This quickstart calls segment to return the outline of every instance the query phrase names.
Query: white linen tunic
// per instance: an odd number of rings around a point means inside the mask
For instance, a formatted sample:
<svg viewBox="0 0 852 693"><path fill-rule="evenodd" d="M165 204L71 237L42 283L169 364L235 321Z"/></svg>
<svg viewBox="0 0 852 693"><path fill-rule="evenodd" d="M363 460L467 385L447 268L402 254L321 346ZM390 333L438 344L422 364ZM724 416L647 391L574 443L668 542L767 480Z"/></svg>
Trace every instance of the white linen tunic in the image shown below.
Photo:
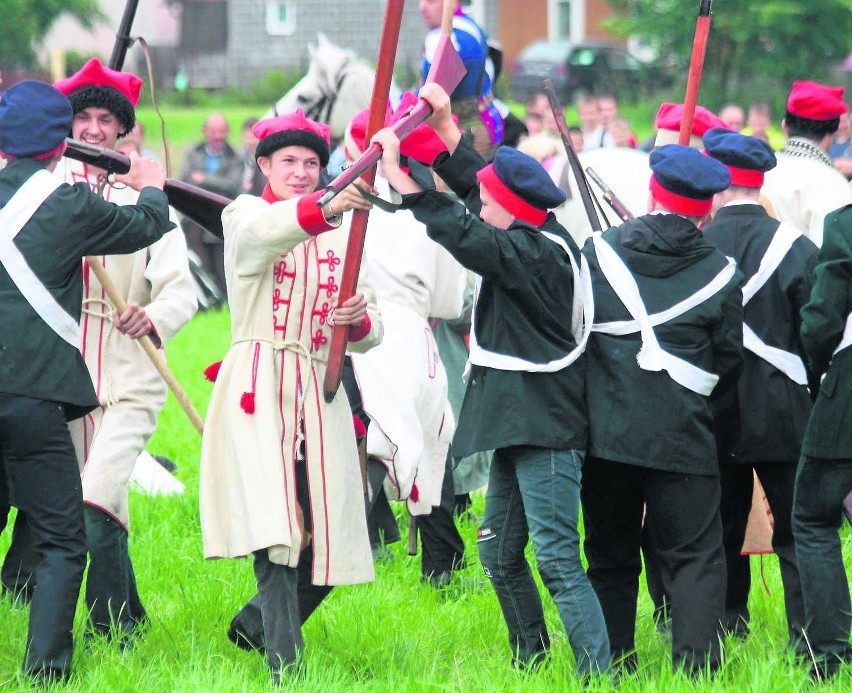
<svg viewBox="0 0 852 693"><path fill-rule="evenodd" d="M777 166L766 173L762 192L771 202L777 218L803 231L808 238L818 246L822 244L824 218L830 212L852 202L852 189L844 177L835 169L816 159L790 156L780 151L777 155Z"/></svg>
<svg viewBox="0 0 852 693"><path fill-rule="evenodd" d="M81 351L88 367L100 403L99 407L82 418L70 422L69 426L81 469L84 501L111 515L126 528L129 524L128 482L137 459L155 430L158 416L167 397L167 385L137 341L113 328L111 317L114 307L97 278L84 260L84 278ZM179 225L151 246L131 254L99 257L126 303L136 303L146 310L162 343L166 344L196 313L197 301L183 233ZM70 184L85 182L94 190L97 183L85 164L63 157L54 174ZM139 193L128 187L107 185L102 192L105 200L121 205L135 204ZM177 224L177 215L170 208L170 220Z"/></svg>
<svg viewBox="0 0 852 693"><path fill-rule="evenodd" d="M390 500L404 500L413 515L429 514L434 505L439 505L447 452L456 427L448 397L447 378L428 319L433 318L453 319L461 314L467 272L446 250L428 237L425 227L409 211L401 210L393 214L374 208L371 212L366 236L365 255L369 263L371 282L376 292L385 331L382 344L367 353L351 355L365 410L371 420L367 435L367 452L381 461L389 469L384 488ZM378 176L375 185L383 197L388 195L387 182Z"/></svg>
<svg viewBox="0 0 852 693"><path fill-rule="evenodd" d="M327 586L372 581L374 574L366 523L363 489L351 411L342 386L330 404L325 402L322 389L332 329L328 317L339 291L348 232L347 218L343 227L312 236L300 224L299 199L269 203L258 197L242 195L224 210L225 268L231 316L232 344L221 365L210 400L202 443L200 490L201 523L205 558L241 557L266 548L271 562L297 567L302 539L297 512L295 471L304 429L304 451L312 518L313 583ZM369 334L348 346L354 350L367 350L382 339L382 322L362 269L358 289L368 298ZM254 413L248 413L241 405L245 393L254 393Z"/></svg>

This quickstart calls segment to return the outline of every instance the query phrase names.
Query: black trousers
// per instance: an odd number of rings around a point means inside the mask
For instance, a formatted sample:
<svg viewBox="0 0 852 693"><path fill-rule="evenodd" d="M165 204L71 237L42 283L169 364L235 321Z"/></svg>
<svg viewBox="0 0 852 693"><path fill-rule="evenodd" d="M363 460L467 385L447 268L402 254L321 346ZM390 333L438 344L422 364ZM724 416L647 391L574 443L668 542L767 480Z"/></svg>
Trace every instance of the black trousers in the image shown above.
<svg viewBox="0 0 852 693"><path fill-rule="evenodd" d="M125 528L111 516L94 506L84 504L84 522L86 543L89 555L89 564L86 576L85 599L89 616L89 626L92 632L107 636L136 634L148 619L139 596L134 571L129 553L128 534ZM19 510L13 530L13 537L1 571L3 589L22 601L29 602L37 583L36 570L40 557L35 545L36 537L24 511Z"/></svg>
<svg viewBox="0 0 852 693"><path fill-rule="evenodd" d="M30 603L36 584L36 571L40 562L40 557L35 548L36 537L27 519L26 512L19 509L13 527L11 542L0 570L0 581L2 585L3 592L24 603ZM0 510L4 524L7 515Z"/></svg>
<svg viewBox="0 0 852 693"><path fill-rule="evenodd" d="M416 517L416 523L420 534L422 555L421 564L421 575L425 578L451 572L464 566L464 544L454 521L455 499L452 464L452 457L448 452L444 473L439 506L434 506L430 514Z"/></svg>
<svg viewBox="0 0 852 693"><path fill-rule="evenodd" d="M721 522L719 513L720 487L717 477L668 472L590 457L584 463L581 495L585 526L585 551L588 562L588 576L602 606L614 660L623 658L627 667L635 666L635 628L639 577L641 570L640 552L643 511L646 507L652 539L656 548L663 585L671 603L673 666L691 672L703 668L716 669L720 662L719 636L724 607L725 572Z"/></svg>
<svg viewBox="0 0 852 693"><path fill-rule="evenodd" d="M13 505L24 511L36 537L35 548L40 559L36 574L38 588L32 597L24 668L28 674L64 679L70 674L73 649L72 626L86 559L81 481L75 454L61 403L0 393L0 508ZM2 513L4 527L7 515Z"/></svg>
<svg viewBox="0 0 852 693"><path fill-rule="evenodd" d="M254 552L254 570L259 591L233 618L229 628L229 637L240 646L249 646L265 652L273 679L277 683L283 670L295 664L300 657L303 650L301 627L331 591L333 587L312 584L313 549L309 544L301 553L298 566L294 568L269 562L266 548ZM312 518L307 490L307 477L304 461L296 464L296 480L297 498L303 512L305 532L312 530Z"/></svg>
<svg viewBox="0 0 852 693"><path fill-rule="evenodd" d="M772 547L778 557L783 587L790 645L803 651L802 632L805 621L804 605L792 527L792 510L797 462L759 462L752 464L720 464L721 500L721 512L727 571L727 583L724 626L727 631L746 632L749 621L748 600L751 578L749 557L740 555L753 496L753 469L757 475L765 491L774 519Z"/></svg>

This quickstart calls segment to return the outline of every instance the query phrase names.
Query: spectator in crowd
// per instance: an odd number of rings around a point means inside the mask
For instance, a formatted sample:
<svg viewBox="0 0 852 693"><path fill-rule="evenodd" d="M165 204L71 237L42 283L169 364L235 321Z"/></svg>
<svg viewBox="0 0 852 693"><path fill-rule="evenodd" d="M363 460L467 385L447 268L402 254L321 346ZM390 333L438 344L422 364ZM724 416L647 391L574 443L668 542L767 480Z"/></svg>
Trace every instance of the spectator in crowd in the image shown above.
<svg viewBox="0 0 852 693"><path fill-rule="evenodd" d="M610 121L608 133L612 138L614 147L637 148L638 144L636 137L632 130L630 123L627 119L621 116L617 116Z"/></svg>
<svg viewBox="0 0 852 693"><path fill-rule="evenodd" d="M852 180L852 121L848 112L840 116L838 129L829 148L828 153L833 162L836 169L845 176L848 180Z"/></svg>
<svg viewBox="0 0 852 693"><path fill-rule="evenodd" d="M720 118L730 130L738 132L742 131L745 125L745 115L742 108L736 104L731 103L724 106L719 113Z"/></svg>
<svg viewBox="0 0 852 693"><path fill-rule="evenodd" d="M604 131L600 121L600 112L597 98L592 96L584 95L579 98L577 102L577 110L583 137L584 149L595 149L600 148Z"/></svg>
<svg viewBox="0 0 852 693"><path fill-rule="evenodd" d="M258 118L250 117L243 122L242 129L243 148L242 152L243 160L243 173L241 191L252 195L261 196L266 180L256 162L255 154L258 141L252 130L254 124L258 122Z"/></svg>
<svg viewBox="0 0 852 693"><path fill-rule="evenodd" d="M597 97L599 120L602 129L602 133L600 141L600 147L612 147L616 146L614 139L610 131L610 126L613 120L619 115L617 98L613 94L605 93Z"/></svg>
<svg viewBox="0 0 852 693"><path fill-rule="evenodd" d="M184 181L229 198L235 198L241 191L243 175L243 161L239 154L228 144L229 124L221 113L212 113L206 119L202 129L204 140L189 149L186 155L180 177ZM187 217L181 222L190 250L196 254L205 270L214 278L221 293L225 295L225 282L223 241Z"/></svg>

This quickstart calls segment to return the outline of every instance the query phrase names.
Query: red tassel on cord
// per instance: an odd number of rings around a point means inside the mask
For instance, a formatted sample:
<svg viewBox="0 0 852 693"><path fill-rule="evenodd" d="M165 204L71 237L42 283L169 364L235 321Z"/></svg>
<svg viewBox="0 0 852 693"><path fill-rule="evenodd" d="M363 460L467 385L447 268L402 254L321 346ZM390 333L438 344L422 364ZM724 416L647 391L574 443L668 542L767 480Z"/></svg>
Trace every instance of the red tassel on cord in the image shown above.
<svg viewBox="0 0 852 693"><path fill-rule="evenodd" d="M411 491L409 497L412 502L417 503L419 500L419 490L416 484L412 484Z"/></svg>
<svg viewBox="0 0 852 693"><path fill-rule="evenodd" d="M365 437L367 433L367 430L362 420L357 416L353 415L353 422L355 433L356 439L359 440Z"/></svg>
<svg viewBox="0 0 852 693"><path fill-rule="evenodd" d="M222 363L222 361L218 361L209 365L203 372L205 379L211 382L216 382Z"/></svg>
<svg viewBox="0 0 852 693"><path fill-rule="evenodd" d="M253 414L255 411L255 392L244 392L241 397L240 401L240 405L243 410L248 414Z"/></svg>
<svg viewBox="0 0 852 693"><path fill-rule="evenodd" d="M251 391L243 393L240 399L240 407L248 414L253 414L255 411L255 397L257 376L260 348L260 344L258 341L255 345L252 368Z"/></svg>

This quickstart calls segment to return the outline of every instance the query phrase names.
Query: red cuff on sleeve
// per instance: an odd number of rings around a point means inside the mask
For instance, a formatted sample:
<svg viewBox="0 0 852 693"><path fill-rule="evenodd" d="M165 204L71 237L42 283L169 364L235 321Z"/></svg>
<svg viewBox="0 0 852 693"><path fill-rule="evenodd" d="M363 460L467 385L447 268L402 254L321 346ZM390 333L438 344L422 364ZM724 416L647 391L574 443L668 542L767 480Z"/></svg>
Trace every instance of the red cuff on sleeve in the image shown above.
<svg viewBox="0 0 852 693"><path fill-rule="evenodd" d="M297 221L305 232L311 235L316 236L323 232L329 231L335 227L327 223L321 207L317 207L317 202L325 192L324 189L298 199L297 206Z"/></svg>
<svg viewBox="0 0 852 693"><path fill-rule="evenodd" d="M362 340L371 332L371 323L369 315L365 315L364 319L360 325L356 327L350 327L348 335L348 341L355 342Z"/></svg>

